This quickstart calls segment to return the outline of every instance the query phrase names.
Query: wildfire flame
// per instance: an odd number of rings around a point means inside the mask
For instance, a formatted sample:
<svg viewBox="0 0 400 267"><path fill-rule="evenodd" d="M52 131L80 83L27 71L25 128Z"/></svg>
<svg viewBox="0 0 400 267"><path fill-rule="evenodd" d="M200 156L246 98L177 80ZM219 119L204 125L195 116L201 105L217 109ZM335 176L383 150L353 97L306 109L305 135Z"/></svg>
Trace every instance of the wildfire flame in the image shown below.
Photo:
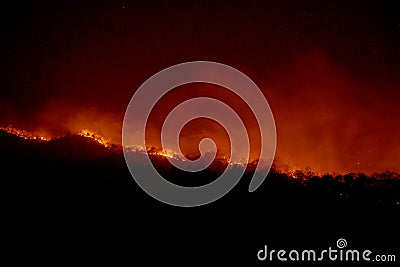
<svg viewBox="0 0 400 267"><path fill-rule="evenodd" d="M150 153L150 155L160 156L163 157L170 158L174 158L175 156L176 155L164 152L159 152L157 153Z"/></svg>
<svg viewBox="0 0 400 267"><path fill-rule="evenodd" d="M0 130L14 135L27 140L34 140L42 142L46 142L52 140L60 138L60 136L53 136L48 133L44 132L36 131L28 131L19 129L10 125L6 127L0 127ZM90 139L107 148L111 148L112 147L116 148L121 146L116 144L109 138L107 138L94 131L87 129L83 129L79 131L72 134L75 135ZM125 147L129 150L143 153L147 153L149 155L157 157L178 159L184 161L188 160L184 157L181 157L178 152L166 150L161 150L153 148L148 148L146 149L138 147ZM288 174L289 177L294 179L298 178L298 169L289 167L283 172ZM229 166L237 166L246 167L247 164L243 162L229 162ZM218 158L219 161L227 162L227 157Z"/></svg>
<svg viewBox="0 0 400 267"><path fill-rule="evenodd" d="M60 137L55 137L50 135L50 134L44 132L30 131L23 130L16 128L11 125L10 125L6 127L0 127L0 130L27 140L49 141L55 139L59 138ZM81 137L89 138L94 141L102 145L107 148L108 148L114 145L111 140L111 139L106 138L99 134L93 131L86 129L82 129L81 131L74 133L74 135L83 136Z"/></svg>
<svg viewBox="0 0 400 267"><path fill-rule="evenodd" d="M160 150L156 149L153 147L146 149L147 153L148 154L152 156L168 158L178 158L182 160L186 160L182 158L178 156L180 155L179 154L173 151L167 150Z"/></svg>
<svg viewBox="0 0 400 267"><path fill-rule="evenodd" d="M13 127L13 126L10 125L6 127L0 127L0 131L1 130L19 137L28 140L35 140L46 141L51 140L51 136L50 138L47 134L35 132L31 132L23 130L18 129Z"/></svg>
<svg viewBox="0 0 400 267"><path fill-rule="evenodd" d="M89 138L106 147L111 147L113 144L110 139L108 139L102 136L101 135L87 129L83 129L78 133L76 134L82 136L82 137Z"/></svg>

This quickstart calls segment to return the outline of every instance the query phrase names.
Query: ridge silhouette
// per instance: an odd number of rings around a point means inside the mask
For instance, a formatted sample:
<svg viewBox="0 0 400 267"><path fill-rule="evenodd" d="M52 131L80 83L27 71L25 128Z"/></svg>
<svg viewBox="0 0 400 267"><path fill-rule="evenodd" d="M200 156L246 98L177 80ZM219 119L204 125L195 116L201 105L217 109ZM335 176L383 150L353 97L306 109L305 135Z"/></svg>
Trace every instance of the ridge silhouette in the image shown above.
<svg viewBox="0 0 400 267"><path fill-rule="evenodd" d="M23 139L0 131L0 150L1 168L0 189L5 202L2 215L5 220L3 228L8 235L5 239L9 249L20 246L20 240L25 240L29 257L36 257L41 250L62 257L68 256L69 243L87 253L89 248L94 251L97 258L113 250L122 251L127 250L139 260L146 261L154 257L154 249L159 248L157 258L175 258L179 264L196 260L205 264L212 259L213 263L229 264L241 261L251 264L256 262L256 252L266 244L277 247L306 248L317 248L331 245L340 237L344 237L355 247L387 249L388 253L399 248L399 214L400 180L398 174L390 171L369 177L363 174L327 175L320 177L311 173L296 172L296 178L273 169L261 187L254 193L247 192L251 171L246 172L235 188L222 198L211 204L195 208L178 208L163 204L147 195L132 179L121 152L116 149L107 148L88 138L72 135L45 142ZM186 186L194 186L214 180L222 170L221 166L214 169L209 169L191 178L171 168L158 169L171 181ZM165 159L153 158L155 162L163 166ZM43 249L37 244L38 240L48 245ZM16 259L10 251L10 259ZM88 242L80 241L84 236Z"/></svg>

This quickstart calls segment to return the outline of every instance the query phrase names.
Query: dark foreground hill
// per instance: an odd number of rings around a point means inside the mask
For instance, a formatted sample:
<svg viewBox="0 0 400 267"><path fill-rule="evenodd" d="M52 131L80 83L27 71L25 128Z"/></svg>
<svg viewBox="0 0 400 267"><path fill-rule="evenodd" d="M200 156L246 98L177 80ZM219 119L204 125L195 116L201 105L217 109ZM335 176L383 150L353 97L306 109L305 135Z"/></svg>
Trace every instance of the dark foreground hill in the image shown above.
<svg viewBox="0 0 400 267"><path fill-rule="evenodd" d="M71 260L76 263L84 264L82 256L90 262L109 259L114 263L127 260L130 266L142 260L150 264L161 261L167 264L177 264L190 265L194 262L211 265L236 263L242 260L247 266L258 263L255 253L266 244L279 248L314 248L334 246L337 239L345 237L351 246L380 250L399 254L400 196L398 175L390 172L372 177L355 174L334 177L329 175L322 177L299 173L294 178L278 172L271 172L262 186L252 194L247 192L251 174L247 173L233 190L221 199L209 205L195 208L181 208L165 205L153 199L140 189L131 177L125 164L121 151L108 148L81 136L70 136L46 142L22 139L0 131L1 191L3 198L2 226L5 237L6 251L4 261L11 265L20 261L56 263ZM169 169L161 169L170 181L185 184L184 176L176 176L176 171ZM216 177L217 172L205 171L195 178L210 181Z"/></svg>

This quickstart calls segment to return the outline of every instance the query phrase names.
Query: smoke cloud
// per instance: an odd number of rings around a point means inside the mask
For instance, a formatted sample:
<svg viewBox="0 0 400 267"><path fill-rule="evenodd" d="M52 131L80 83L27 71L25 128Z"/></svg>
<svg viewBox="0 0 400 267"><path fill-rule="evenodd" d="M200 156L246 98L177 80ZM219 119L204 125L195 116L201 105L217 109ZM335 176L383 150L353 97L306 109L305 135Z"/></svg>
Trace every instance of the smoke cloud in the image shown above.
<svg viewBox="0 0 400 267"><path fill-rule="evenodd" d="M274 115L277 128L277 141L276 162L279 168L310 169L318 173L347 172L362 172L369 173L383 171L387 169L400 170L400 139L398 135L400 129L398 97L397 89L400 85L394 81L358 76L343 64L337 62L322 50L313 49L295 56L283 63L263 68L255 78L251 73L247 73L261 88L269 103ZM33 130L42 129L55 135L78 132L83 129L90 129L117 143L121 143L121 132L124 109L130 99L119 100L129 95L126 88L119 93L118 89L112 92L114 101L106 106L95 98L90 98L85 103L79 100L79 92L75 92L73 96L63 97L53 97L46 100L46 104L31 114L9 116L10 110L7 111L7 122ZM244 120L251 139L251 160L255 159L258 152L259 140L259 131L250 111L239 100L222 89L207 85L196 85L181 89L171 94L157 106L151 116L152 120L148 125L149 130L147 134L148 140L158 146L160 141L159 130L168 111L185 99L201 95L207 95L218 98L234 108ZM219 153L229 153L229 142L224 131L217 125L213 125L203 120L184 128L181 137L181 146L189 154L198 152L198 141L205 137L212 137L219 146Z"/></svg>

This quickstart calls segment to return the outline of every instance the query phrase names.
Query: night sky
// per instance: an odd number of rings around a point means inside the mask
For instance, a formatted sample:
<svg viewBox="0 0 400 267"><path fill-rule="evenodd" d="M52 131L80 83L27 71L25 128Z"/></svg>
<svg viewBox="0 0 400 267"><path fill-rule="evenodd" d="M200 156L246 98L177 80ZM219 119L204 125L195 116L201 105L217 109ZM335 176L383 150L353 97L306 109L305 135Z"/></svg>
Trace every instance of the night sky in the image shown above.
<svg viewBox="0 0 400 267"><path fill-rule="evenodd" d="M210 60L230 65L242 71L256 82L268 100L275 117L278 138L276 159L279 165L300 168L309 167L318 172L369 172L400 169L400 105L400 8L386 1L237 1L231 2L197 1L156 1L75 1L12 1L0 4L0 91L0 126L11 124L29 130L41 129L56 134L63 134L83 128L90 128L120 143L123 114L133 93L147 78L164 68L179 63L196 60ZM183 95L189 96L192 92L188 89Z"/></svg>

